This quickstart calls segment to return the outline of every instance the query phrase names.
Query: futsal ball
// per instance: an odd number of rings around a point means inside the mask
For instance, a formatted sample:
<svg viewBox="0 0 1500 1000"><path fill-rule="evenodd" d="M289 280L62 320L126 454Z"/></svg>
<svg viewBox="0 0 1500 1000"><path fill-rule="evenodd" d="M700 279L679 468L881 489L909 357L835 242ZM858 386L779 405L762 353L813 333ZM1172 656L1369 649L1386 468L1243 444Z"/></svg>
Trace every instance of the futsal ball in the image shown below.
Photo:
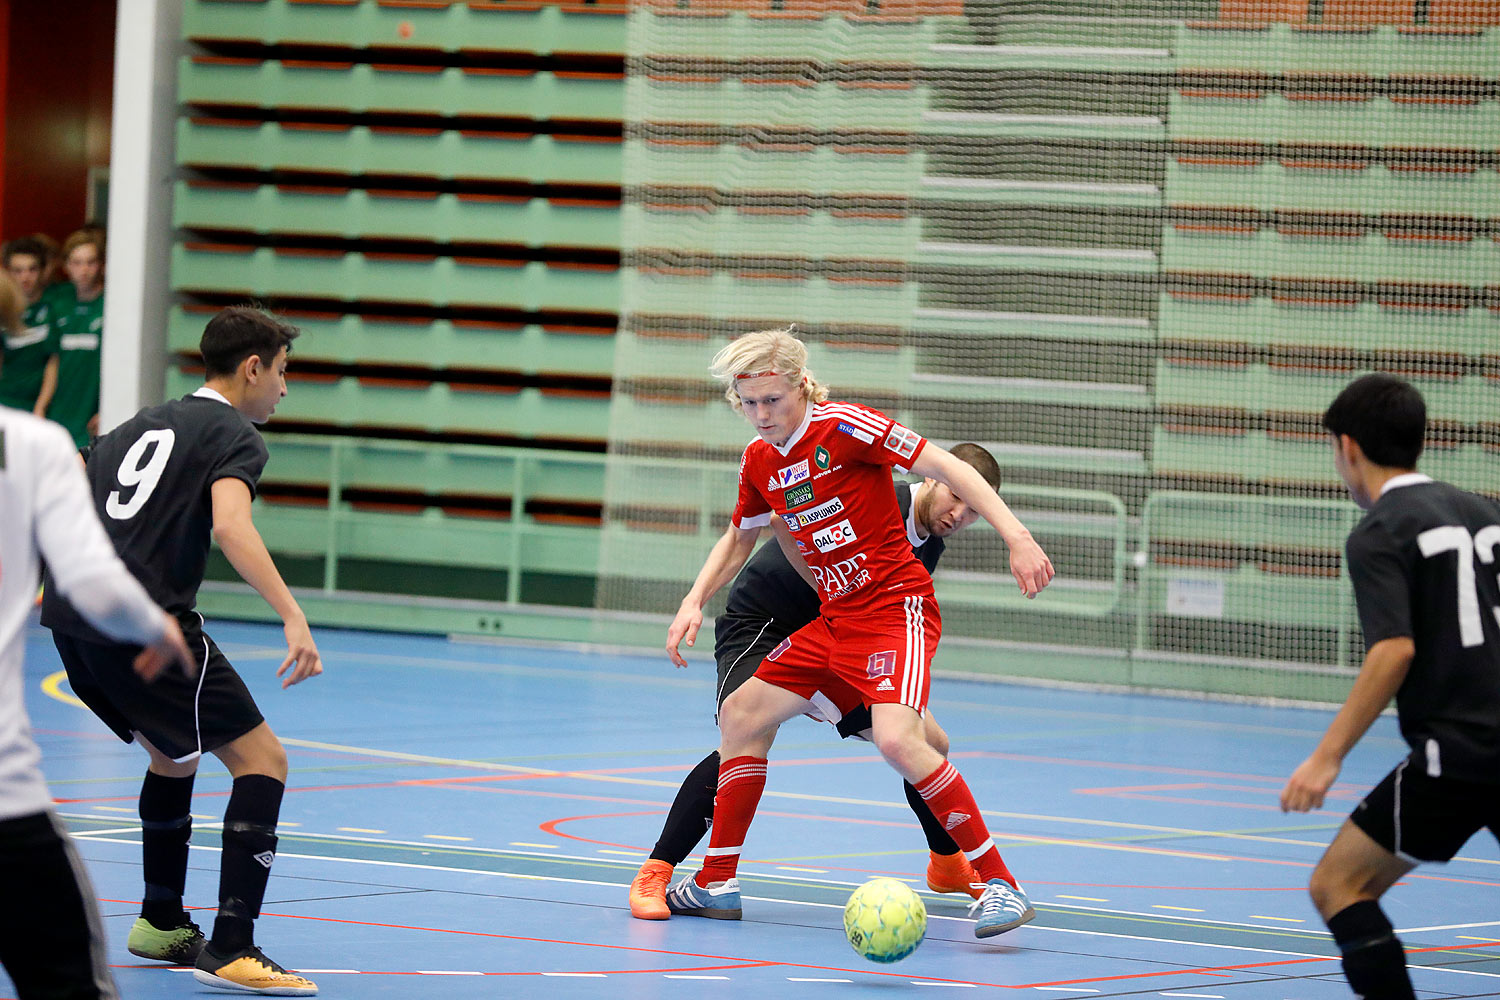
<svg viewBox="0 0 1500 1000"><path fill-rule="evenodd" d="M910 955L924 939L927 921L925 905L915 891L905 883L891 878L879 878L864 884L851 895L845 908L844 923L847 937L853 949L863 957L879 963L895 962Z"/></svg>

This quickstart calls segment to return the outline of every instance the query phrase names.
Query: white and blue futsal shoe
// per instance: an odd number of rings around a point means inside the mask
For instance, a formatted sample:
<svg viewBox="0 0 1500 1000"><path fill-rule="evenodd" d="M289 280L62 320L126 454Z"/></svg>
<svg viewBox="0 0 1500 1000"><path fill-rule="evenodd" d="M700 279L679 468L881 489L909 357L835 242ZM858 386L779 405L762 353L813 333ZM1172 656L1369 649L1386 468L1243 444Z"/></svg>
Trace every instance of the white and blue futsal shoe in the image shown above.
<svg viewBox="0 0 1500 1000"><path fill-rule="evenodd" d="M726 920L740 920L742 909L739 880L732 877L726 881L711 883L706 889L696 885L695 874L686 876L667 892L666 900L671 913L678 915L698 916Z"/></svg>
<svg viewBox="0 0 1500 1000"><path fill-rule="evenodd" d="M970 906L970 914L979 913L975 928L975 937L982 938L999 935L1029 922L1035 918L1036 913L1025 893L1019 886L1013 887L1003 880L998 878L989 881L980 897Z"/></svg>

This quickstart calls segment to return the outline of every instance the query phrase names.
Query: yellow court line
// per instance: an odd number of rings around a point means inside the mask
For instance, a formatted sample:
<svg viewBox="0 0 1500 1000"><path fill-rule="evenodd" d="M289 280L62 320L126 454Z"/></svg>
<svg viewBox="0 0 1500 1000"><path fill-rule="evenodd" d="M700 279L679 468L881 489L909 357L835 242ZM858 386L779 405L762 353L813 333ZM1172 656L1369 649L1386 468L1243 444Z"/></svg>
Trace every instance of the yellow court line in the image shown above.
<svg viewBox="0 0 1500 1000"><path fill-rule="evenodd" d="M1152 904L1152 908L1173 911L1201 913L1206 911L1199 908L1194 908L1175 906L1160 904Z"/></svg>
<svg viewBox="0 0 1500 1000"><path fill-rule="evenodd" d="M86 704L69 692L63 690L62 686L66 681L66 670L60 670L46 677L41 684L42 691L49 696L61 702L83 709L87 709Z"/></svg>

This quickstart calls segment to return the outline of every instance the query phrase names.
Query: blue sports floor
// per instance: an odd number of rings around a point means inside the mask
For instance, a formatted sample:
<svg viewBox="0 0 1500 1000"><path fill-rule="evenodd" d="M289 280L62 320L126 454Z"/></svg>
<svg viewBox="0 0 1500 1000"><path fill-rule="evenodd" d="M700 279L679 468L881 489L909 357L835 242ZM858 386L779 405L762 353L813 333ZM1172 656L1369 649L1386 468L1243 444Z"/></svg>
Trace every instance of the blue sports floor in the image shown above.
<svg viewBox="0 0 1500 1000"><path fill-rule="evenodd" d="M325 998L736 997L961 996L970 989L1055 997L1167 996L1228 1000L1314 1000L1349 997L1331 946L1303 889L1310 870L1349 807L1403 755L1393 720L1383 718L1350 759L1327 812L1281 815L1276 794L1330 720L1327 712L935 680L932 703L1008 863L1029 890L1040 914L1034 923L984 944L972 938L964 898L934 896L920 882L927 850L898 781L867 744L838 741L830 728L801 718L784 725L742 866L746 919L738 923L686 918L644 923L628 916L627 885L651 846L682 774L714 745L712 664L701 660L683 672L654 657L322 630L325 675L285 692L272 677L283 651L279 628L211 622L211 631L245 677L292 758L279 850L257 939L271 957L316 979ZM182 970L140 963L123 948L141 893L135 799L146 760L71 701L46 632L33 627L28 642L28 703L53 793L90 866L123 995L143 999L211 993ZM1422 997L1500 995L1500 851L1483 833L1450 866L1421 868L1387 896L1387 909L1411 952L1413 982ZM909 879L922 888L931 915L927 940L911 958L889 967L864 962L844 942L840 910L852 887L877 874ZM227 774L212 760L199 776L188 902L212 917Z"/></svg>

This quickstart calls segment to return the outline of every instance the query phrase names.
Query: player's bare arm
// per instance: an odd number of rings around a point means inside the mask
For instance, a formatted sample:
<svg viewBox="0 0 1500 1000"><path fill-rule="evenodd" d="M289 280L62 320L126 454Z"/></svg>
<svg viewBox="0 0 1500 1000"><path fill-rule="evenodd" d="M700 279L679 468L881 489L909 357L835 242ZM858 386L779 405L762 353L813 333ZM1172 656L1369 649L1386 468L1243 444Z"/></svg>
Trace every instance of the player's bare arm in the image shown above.
<svg viewBox="0 0 1500 1000"><path fill-rule="evenodd" d="M55 354L48 359L44 368L41 386L35 403L33 407L33 414L40 418L44 418L54 396L58 385L58 375L60 364L59 356Z"/></svg>
<svg viewBox="0 0 1500 1000"><path fill-rule="evenodd" d="M1415 653L1413 640L1405 637L1382 640L1371 647L1348 697L1313 753L1295 770L1281 794L1280 803L1283 811L1305 812L1322 806L1327 792L1337 777L1345 756L1358 742L1395 695L1404 681Z"/></svg>
<svg viewBox="0 0 1500 1000"><path fill-rule="evenodd" d="M910 468L913 473L940 481L992 525L1009 548L1012 573L1022 593L1033 599L1054 577L1055 571L1048 557L1027 529L977 471L945 450L929 442Z"/></svg>
<svg viewBox="0 0 1500 1000"><path fill-rule="evenodd" d="M771 524L776 540L790 565L810 588L818 592L818 585L789 530L780 518L772 517Z"/></svg>
<svg viewBox="0 0 1500 1000"><path fill-rule="evenodd" d="M761 528L741 529L731 524L715 544L688 593L683 599L668 632L666 651L676 667L683 668L688 665L679 651L679 644L685 640L688 646L694 646L703 619L702 608L721 587L733 580L750 556L761 533Z"/></svg>
<svg viewBox="0 0 1500 1000"><path fill-rule="evenodd" d="M250 490L244 482L236 478L224 478L216 481L211 488L214 538L237 573L266 601L282 620L288 648L288 655L277 670L277 676L283 678L283 689L322 672L321 660L304 614L285 584L252 520Z"/></svg>

